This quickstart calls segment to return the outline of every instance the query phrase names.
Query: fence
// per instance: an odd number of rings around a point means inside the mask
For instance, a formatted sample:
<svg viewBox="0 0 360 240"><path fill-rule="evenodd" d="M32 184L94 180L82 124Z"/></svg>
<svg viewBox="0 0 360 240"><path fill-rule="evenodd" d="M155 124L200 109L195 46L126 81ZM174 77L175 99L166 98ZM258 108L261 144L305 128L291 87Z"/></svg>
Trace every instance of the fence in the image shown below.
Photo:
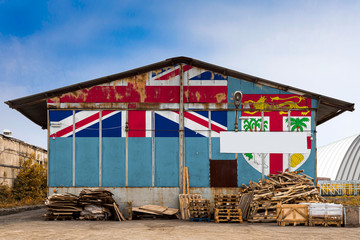
<svg viewBox="0 0 360 240"><path fill-rule="evenodd" d="M360 195L360 181L354 180L355 181L339 180L335 181L329 180L320 180L318 181L318 185L320 192L321 196L332 196L351 195Z"/></svg>

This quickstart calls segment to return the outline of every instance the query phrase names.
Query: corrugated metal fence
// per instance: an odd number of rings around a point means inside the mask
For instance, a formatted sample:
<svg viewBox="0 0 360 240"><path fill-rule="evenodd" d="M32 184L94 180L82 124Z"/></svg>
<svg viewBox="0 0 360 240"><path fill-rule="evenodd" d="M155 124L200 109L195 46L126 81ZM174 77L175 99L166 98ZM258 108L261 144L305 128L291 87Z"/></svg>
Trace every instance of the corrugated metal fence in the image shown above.
<svg viewBox="0 0 360 240"><path fill-rule="evenodd" d="M323 196L331 196L352 195L360 195L360 181L358 180L354 180L350 181L346 180L339 180L335 181L329 180L321 180L317 182L320 190L320 194Z"/></svg>

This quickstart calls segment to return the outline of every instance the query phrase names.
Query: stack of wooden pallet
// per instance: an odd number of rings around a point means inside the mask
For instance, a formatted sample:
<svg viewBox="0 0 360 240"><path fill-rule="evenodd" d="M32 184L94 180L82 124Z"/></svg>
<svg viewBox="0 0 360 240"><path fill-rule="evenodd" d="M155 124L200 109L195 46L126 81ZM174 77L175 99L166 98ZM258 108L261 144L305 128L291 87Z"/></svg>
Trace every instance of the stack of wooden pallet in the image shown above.
<svg viewBox="0 0 360 240"><path fill-rule="evenodd" d="M201 195L199 194L179 194L179 199L180 211L181 219L184 220L190 220L190 216L189 203L191 200L197 199L201 199Z"/></svg>
<svg viewBox="0 0 360 240"><path fill-rule="evenodd" d="M49 197L46 199L45 204L47 207L47 213L42 216L45 217L45 220L71 220L78 217L79 214L82 210L82 208L78 206L77 201L78 203L78 198L76 195L70 194L55 194Z"/></svg>
<svg viewBox="0 0 360 240"><path fill-rule="evenodd" d="M190 213L190 221L206 221L210 222L211 218L210 211L210 200L206 199L191 199L189 202L189 206L188 206Z"/></svg>
<svg viewBox="0 0 360 240"><path fill-rule="evenodd" d="M220 195L215 195L215 207L214 218L216 223L225 222L236 222L241 223L243 222L241 209L239 208L240 196L241 195L231 194L224 194Z"/></svg>
<svg viewBox="0 0 360 240"><path fill-rule="evenodd" d="M244 184L241 191L243 195L247 193L254 193L253 199L249 200L250 204L250 207L248 215L248 221L253 222L276 222L276 208L277 204L293 204L307 202L321 202L325 201L320 195L313 183L313 179L307 175L303 174L303 170L299 171L293 172L285 172L277 174L272 174L268 176L268 178L263 181L259 180L259 182L250 182L248 187Z"/></svg>

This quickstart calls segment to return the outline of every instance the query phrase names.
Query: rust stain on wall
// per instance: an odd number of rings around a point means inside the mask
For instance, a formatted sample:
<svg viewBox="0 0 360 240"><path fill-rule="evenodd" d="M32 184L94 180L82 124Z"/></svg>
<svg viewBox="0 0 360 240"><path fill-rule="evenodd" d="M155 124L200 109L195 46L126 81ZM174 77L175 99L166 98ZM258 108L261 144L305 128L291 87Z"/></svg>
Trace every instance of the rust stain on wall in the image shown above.
<svg viewBox="0 0 360 240"><path fill-rule="evenodd" d="M226 101L226 94L224 93L219 93L215 95L216 99L217 99L217 103L220 103L224 101L225 99Z"/></svg>
<svg viewBox="0 0 360 240"><path fill-rule="evenodd" d="M199 92L198 91L194 94L196 95L197 102L200 102L200 98L201 96Z"/></svg>
<svg viewBox="0 0 360 240"><path fill-rule="evenodd" d="M148 79L148 74L146 73L142 73L144 74L135 75L135 76L123 79L123 81L129 82L127 83L130 85L132 85L133 89L140 94L140 102L144 102L146 98L146 83Z"/></svg>

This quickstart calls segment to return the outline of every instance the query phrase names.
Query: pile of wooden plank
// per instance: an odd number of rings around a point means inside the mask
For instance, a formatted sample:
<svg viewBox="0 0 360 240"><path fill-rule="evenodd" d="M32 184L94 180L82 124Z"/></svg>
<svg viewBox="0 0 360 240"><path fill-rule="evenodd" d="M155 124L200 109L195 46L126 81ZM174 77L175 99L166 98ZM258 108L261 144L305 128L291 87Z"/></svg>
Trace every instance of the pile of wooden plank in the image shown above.
<svg viewBox="0 0 360 240"><path fill-rule="evenodd" d="M80 212L82 211L82 207L78 206L78 198L76 195L70 194L54 194L46 199L45 204L47 207L47 213L42 216L45 217L45 220L71 220L78 217Z"/></svg>
<svg viewBox="0 0 360 240"><path fill-rule="evenodd" d="M132 214L133 218L145 219L149 218L153 219L160 218L176 218L179 210L178 209L170 208L166 206L154 205L144 205L140 207L132 207Z"/></svg>
<svg viewBox="0 0 360 240"><path fill-rule="evenodd" d="M284 172L277 174L272 174L268 176L268 178L263 181L259 179L258 183L250 181L249 186L243 185L241 192L243 197L244 194L253 193L253 198L246 201L251 203L248 215L248 221L253 222L276 222L276 208L277 204L294 204L306 202L323 202L325 201L320 195L318 190L313 183L313 179L307 175L303 174L303 170L299 171L293 172Z"/></svg>
<svg viewBox="0 0 360 240"><path fill-rule="evenodd" d="M190 221L206 221L210 222L211 221L210 208L210 200L208 199L191 199L188 206L190 213Z"/></svg>
<svg viewBox="0 0 360 240"><path fill-rule="evenodd" d="M113 198L113 194L109 190L101 189L84 189L80 192L78 201L79 205L83 206L84 210L80 214L79 220L104 220L111 219L112 214L113 216L114 214L119 221L124 221L126 220L121 213L116 203Z"/></svg>
<svg viewBox="0 0 360 240"><path fill-rule="evenodd" d="M234 222L241 223L243 222L241 209L239 207L240 199L240 195L234 194L224 194L220 195L215 195L215 207L214 218L216 223L225 222Z"/></svg>
<svg viewBox="0 0 360 240"><path fill-rule="evenodd" d="M189 203L191 200L200 199L201 199L201 195L199 194L179 194L179 202L181 219L184 220L190 220L190 216Z"/></svg>
<svg viewBox="0 0 360 240"><path fill-rule="evenodd" d="M104 189L85 189L81 191L79 196L67 193L65 194L54 194L47 198L45 202L47 209L47 213L42 216L45 217L45 220L71 220L75 219L84 220L102 220L117 219L120 221L124 221L125 219L121 213L116 203L112 197L113 194L109 191Z"/></svg>

